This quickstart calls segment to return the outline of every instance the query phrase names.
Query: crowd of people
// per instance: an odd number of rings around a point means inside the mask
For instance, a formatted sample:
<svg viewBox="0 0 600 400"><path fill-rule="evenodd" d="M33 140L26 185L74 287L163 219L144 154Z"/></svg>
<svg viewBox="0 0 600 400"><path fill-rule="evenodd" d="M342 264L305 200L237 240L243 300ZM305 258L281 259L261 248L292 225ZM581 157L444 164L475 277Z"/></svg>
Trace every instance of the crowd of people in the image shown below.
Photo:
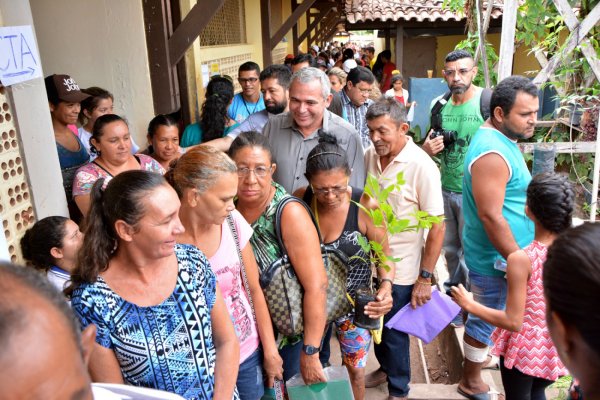
<svg viewBox="0 0 600 400"><path fill-rule="evenodd" d="M387 49L376 58L374 48L346 48L288 57L285 64L260 67L252 61L240 65L237 78L243 90L236 95L231 77L214 75L208 84L198 122L184 128L172 115L157 115L148 124L146 150L134 144L126 119L113 113L113 95L98 86L81 90L69 75L51 75L45 79L52 121L71 219L54 215L40 220L21 239L22 255L52 283L43 282L33 270L0 264L0 339L8 350L0 358L3 367L24 337L39 332L61 336L63 353L44 345L32 359L42 372L30 379L45 379L60 398L84 398L125 385L156 389L189 399L280 399L281 384L299 373L307 385L326 381L324 367L341 360L330 360L329 338L335 331L355 399L365 399L365 388L387 383L390 400L408 398L410 375L409 334L383 326L380 340L374 341L370 330L354 324L354 312L329 321L326 312L328 278L321 245L333 246L348 257L346 291L351 299L363 287L374 294L364 311L369 318L386 322L404 306L421 307L431 299L436 262L443 252L450 277L442 287L463 309L451 325L465 327L463 372L457 391L470 400L494 399L498 394L481 379L481 370L498 357L506 399L543 399L546 386L571 371L580 381L586 398L598 398L596 379L600 379L600 319L592 308L600 299L599 227L589 224L571 229L574 193L567 179L552 172L531 177L516 141L533 136L539 104L537 88L526 78L515 76L504 79L491 91L472 84L477 71L472 55L461 49L447 54L442 72L450 90L431 103L432 128L421 146L410 137L407 113L411 98ZM261 288L261 279L285 254L302 289L303 332L287 337L276 330L273 318L274 307ZM414 220L416 213L439 217L428 229L419 227L391 235L371 214L383 204L363 191L367 178L383 189L401 180L402 187L389 193L386 218ZM74 371L66 386L64 376L48 376L59 357ZM388 260L374 264L364 242L378 243ZM371 342L381 368L365 376ZM4 368L0 382L15 381L16 368ZM285 202L292 194L306 203ZM17 325L19 318L39 324Z"/></svg>

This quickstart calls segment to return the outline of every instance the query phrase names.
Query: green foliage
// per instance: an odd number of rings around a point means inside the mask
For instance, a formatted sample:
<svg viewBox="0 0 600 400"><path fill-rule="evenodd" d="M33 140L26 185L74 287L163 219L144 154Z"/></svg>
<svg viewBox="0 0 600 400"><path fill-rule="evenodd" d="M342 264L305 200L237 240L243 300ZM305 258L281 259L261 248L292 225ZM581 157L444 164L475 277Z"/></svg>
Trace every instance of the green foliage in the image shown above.
<svg viewBox="0 0 600 400"><path fill-rule="evenodd" d="M442 4L442 9L447 9L455 13L460 17L464 16L465 14L465 0L444 0Z"/></svg>
<svg viewBox="0 0 600 400"><path fill-rule="evenodd" d="M571 101L582 102L589 101L591 97L600 96L600 84L596 79L593 83L587 80L593 73L589 64L579 48L569 53L563 53L563 50L574 33L570 32L562 17L554 5L552 0L526 0L518 9L517 27L515 36L516 41L532 48L532 53L541 52L548 58L561 54L561 62L554 72L554 80L547 83L564 90L568 97L565 102ZM583 19L599 0L588 1L584 0L576 3L571 0L572 6L579 7L578 19ZM600 48L598 38L598 28L593 28L586 36L596 53L600 54Z"/></svg>
<svg viewBox="0 0 600 400"><path fill-rule="evenodd" d="M422 228L427 229L431 228L433 224L440 223L443 219L442 217L432 216L426 212L417 210L412 214L410 218L401 219L396 216L388 200L389 197L392 192L400 192L402 187L405 183L402 172L396 176L395 181L384 187L380 185L376 177L370 174L367 176L364 192L378 203L378 207L374 209L369 209L358 203L354 203L370 217L376 227L386 229L389 235L394 235L406 231L414 231ZM383 251L383 243L371 240L368 241L363 238L359 237L359 244L365 253L370 254L370 261L387 270L387 262L400 262L400 258L385 255Z"/></svg>
<svg viewBox="0 0 600 400"><path fill-rule="evenodd" d="M493 66L498 62L499 58L494 48L490 43L486 41L485 46L491 86L493 87L497 82L497 74L494 69ZM477 33L468 33L467 38L463 40L456 45L456 49L461 49L469 51L470 53L474 55L479 45L479 38ZM478 62L478 73L473 81L474 84L481 87L486 87L484 77L484 67L481 56Z"/></svg>
<svg viewBox="0 0 600 400"><path fill-rule="evenodd" d="M518 11L516 30L515 35L516 41L531 47L535 46L539 42L547 39L549 44L553 43L557 45L558 36L564 25L560 16L551 0L527 0L519 6ZM548 49L553 51L557 48L552 46ZM561 30L557 29L562 25Z"/></svg>
<svg viewBox="0 0 600 400"><path fill-rule="evenodd" d="M589 215L591 215L591 204L587 202L585 202L582 207L583 211ZM596 211L596 218L600 217L600 207L597 206Z"/></svg>

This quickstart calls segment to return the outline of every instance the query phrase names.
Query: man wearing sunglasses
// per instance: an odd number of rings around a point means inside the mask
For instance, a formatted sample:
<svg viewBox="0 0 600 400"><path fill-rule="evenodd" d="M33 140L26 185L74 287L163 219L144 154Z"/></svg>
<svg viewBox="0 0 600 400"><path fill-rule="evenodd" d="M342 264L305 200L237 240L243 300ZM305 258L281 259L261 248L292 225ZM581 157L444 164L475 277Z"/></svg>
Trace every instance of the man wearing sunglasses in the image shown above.
<svg viewBox="0 0 600 400"><path fill-rule="evenodd" d="M251 114L264 110L265 106L262 95L260 91L260 84L259 79L261 70L255 62L249 61L240 65L238 72L238 81L243 91L235 95L231 104L228 110L228 116L232 119L239 123L243 122Z"/></svg>
<svg viewBox="0 0 600 400"><path fill-rule="evenodd" d="M444 284L445 291L449 294L451 287L460 284L466 286L468 273L464 258L462 239L462 233L464 222L462 208L462 187L464 159L471 139L476 131L489 116L489 101L492 91L475 86L472 82L478 71L472 55L464 50L454 50L446 56L443 74L449 88L449 92L433 101L431 112L431 129L422 147L425 152L440 159L442 190L444 205L446 228L443 246L449 277ZM458 327L463 325L462 313L453 320L453 326Z"/></svg>

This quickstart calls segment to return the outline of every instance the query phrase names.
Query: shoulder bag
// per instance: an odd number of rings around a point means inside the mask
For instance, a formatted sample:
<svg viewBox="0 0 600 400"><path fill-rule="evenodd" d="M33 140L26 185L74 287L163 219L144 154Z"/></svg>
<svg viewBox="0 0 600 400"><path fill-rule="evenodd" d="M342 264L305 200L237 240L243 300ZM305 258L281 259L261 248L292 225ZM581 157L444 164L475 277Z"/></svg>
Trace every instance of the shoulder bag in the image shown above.
<svg viewBox="0 0 600 400"><path fill-rule="evenodd" d="M258 323L251 294L248 280L242 255L240 246L240 242L235 222L231 213L227 217L228 224L234 239L238 256L240 262L240 266L243 283L251 308L254 320ZM284 400L285 398L283 392L283 382L275 378L274 386L273 390L274 390L276 400Z"/></svg>
<svg viewBox="0 0 600 400"><path fill-rule="evenodd" d="M327 299L327 321L331 322L351 312L353 308L347 299L346 292L347 271L348 259L340 250L324 244L317 224L313 214L306 204L294 196L290 196L281 200L277 207L275 217L275 231L282 255L269 266L260 276L260 284L265 296L272 320L279 332L286 336L298 335L304 331L303 318L303 299L304 291L295 273L294 267L291 263L282 239L281 228L281 217L284 206L291 202L296 202L302 205L311 217L317 231L321 245L321 254L328 278Z"/></svg>

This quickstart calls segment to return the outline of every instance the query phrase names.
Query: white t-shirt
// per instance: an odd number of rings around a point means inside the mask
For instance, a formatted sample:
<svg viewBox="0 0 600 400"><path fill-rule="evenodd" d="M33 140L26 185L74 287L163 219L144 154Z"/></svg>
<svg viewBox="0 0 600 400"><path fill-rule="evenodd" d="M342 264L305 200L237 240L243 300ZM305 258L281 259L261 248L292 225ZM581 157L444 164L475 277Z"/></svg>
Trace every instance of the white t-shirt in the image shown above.
<svg viewBox="0 0 600 400"><path fill-rule="evenodd" d="M55 287L62 292L66 286L68 281L71 279L69 273L57 267L53 267L47 271L47 278L51 283Z"/></svg>

